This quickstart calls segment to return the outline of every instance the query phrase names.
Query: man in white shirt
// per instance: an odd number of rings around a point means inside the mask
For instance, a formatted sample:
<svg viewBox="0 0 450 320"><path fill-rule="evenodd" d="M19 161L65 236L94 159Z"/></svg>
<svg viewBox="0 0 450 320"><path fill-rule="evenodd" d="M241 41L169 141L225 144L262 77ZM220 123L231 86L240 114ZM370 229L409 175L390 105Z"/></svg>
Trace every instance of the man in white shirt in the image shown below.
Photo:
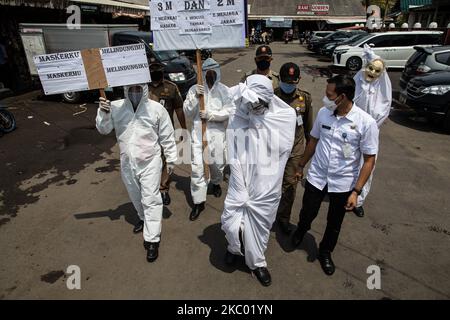
<svg viewBox="0 0 450 320"><path fill-rule="evenodd" d="M336 246L342 223L346 212L353 210L357 203L357 198L368 179L375 165L375 158L378 151L378 140L379 132L376 121L368 114L353 104L355 89L355 82L351 77L339 75L328 80L326 95L323 100L325 107L320 109L310 135L310 139L300 163L297 175L299 180L303 178L303 170L308 161L312 158L306 181L302 207L298 226L292 238L292 243L296 248L302 241L304 236L311 226L319 211L321 203L327 193L329 197L329 206L326 230L319 248L319 261L324 272L328 275L333 275L335 267L330 255ZM365 159L361 168L361 157Z"/></svg>

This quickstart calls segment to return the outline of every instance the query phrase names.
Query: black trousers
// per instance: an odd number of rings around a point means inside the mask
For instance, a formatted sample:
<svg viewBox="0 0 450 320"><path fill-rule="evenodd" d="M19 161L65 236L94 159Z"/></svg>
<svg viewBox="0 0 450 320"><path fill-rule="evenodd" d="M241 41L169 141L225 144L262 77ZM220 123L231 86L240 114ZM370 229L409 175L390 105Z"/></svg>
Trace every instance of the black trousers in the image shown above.
<svg viewBox="0 0 450 320"><path fill-rule="evenodd" d="M329 193L326 185L323 191L315 187L306 180L302 206L299 217L298 230L303 237L307 231L311 229L311 224L317 216L322 202L327 193L329 196L329 207L327 219L327 226L322 240L319 247L320 251L325 252L332 252L336 246L344 217L346 213L345 206L352 191L341 193Z"/></svg>

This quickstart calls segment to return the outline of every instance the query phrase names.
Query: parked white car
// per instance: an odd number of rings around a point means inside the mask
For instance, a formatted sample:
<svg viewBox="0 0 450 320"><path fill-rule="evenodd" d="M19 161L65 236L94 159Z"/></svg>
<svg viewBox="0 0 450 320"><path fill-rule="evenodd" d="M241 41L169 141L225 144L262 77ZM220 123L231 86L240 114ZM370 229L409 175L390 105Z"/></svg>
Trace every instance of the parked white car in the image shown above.
<svg viewBox="0 0 450 320"><path fill-rule="evenodd" d="M363 65L363 61L362 57L364 44L367 44L373 48L374 52L382 58L386 63L388 68L404 68L406 63L410 57L415 51L414 46L420 45L426 47L440 45L442 42L442 31L393 31L395 32L372 33L361 39L357 42L350 46L340 46L336 48L333 54L333 58L334 66L347 68L352 71L357 71L361 69Z"/></svg>

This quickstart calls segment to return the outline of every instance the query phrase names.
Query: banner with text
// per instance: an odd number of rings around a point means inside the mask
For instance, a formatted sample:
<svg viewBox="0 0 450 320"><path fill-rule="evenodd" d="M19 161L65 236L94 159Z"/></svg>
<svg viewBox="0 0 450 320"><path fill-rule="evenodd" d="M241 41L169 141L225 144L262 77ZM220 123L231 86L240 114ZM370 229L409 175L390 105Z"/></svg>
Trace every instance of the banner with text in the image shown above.
<svg viewBox="0 0 450 320"><path fill-rule="evenodd" d="M149 0L152 32L153 33L154 47L155 51L166 50L183 50L225 48L245 47L245 26L246 20L244 6L246 1L242 0Z"/></svg>
<svg viewBox="0 0 450 320"><path fill-rule="evenodd" d="M151 82L146 53L144 44L135 44L131 45L96 49L40 55L33 58L45 93L46 95L89 90Z"/></svg>

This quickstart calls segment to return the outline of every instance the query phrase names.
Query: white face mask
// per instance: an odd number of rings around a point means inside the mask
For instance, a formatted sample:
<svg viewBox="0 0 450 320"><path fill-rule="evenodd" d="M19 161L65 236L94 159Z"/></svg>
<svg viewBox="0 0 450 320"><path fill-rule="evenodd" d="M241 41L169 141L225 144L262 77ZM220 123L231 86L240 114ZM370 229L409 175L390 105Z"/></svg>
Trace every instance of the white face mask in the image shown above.
<svg viewBox="0 0 450 320"><path fill-rule="evenodd" d="M336 110L337 106L334 100L330 100L327 96L324 96L323 101L323 103L324 107L325 107L332 112L334 112Z"/></svg>

